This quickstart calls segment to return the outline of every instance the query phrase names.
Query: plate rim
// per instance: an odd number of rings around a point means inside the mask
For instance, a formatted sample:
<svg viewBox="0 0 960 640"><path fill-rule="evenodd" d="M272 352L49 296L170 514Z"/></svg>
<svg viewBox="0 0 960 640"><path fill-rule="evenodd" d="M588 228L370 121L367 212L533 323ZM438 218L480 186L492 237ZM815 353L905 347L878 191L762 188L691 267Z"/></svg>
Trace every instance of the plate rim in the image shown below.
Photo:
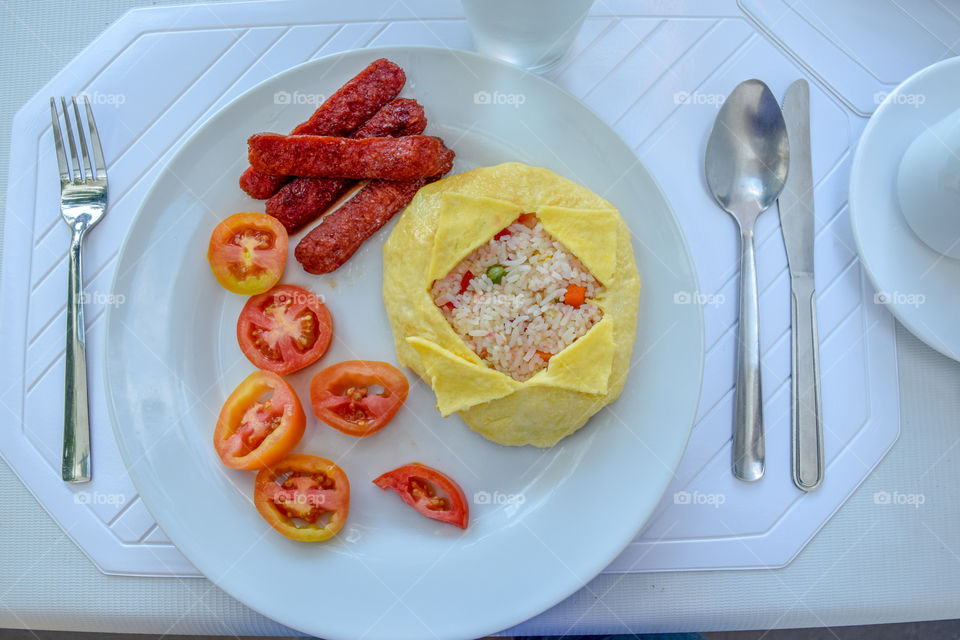
<svg viewBox="0 0 960 640"><path fill-rule="evenodd" d="M692 278L693 292L700 293L699 277L687 239L676 213L660 184L644 162L618 131L586 103L549 79L492 57L475 52L447 47L423 45L389 45L339 51L293 65L267 77L236 96L207 117L181 144L154 179L133 216L125 233L117 254L118 263L127 251L133 230L146 213L146 205L151 201L168 166L176 162L205 130L208 123L220 117L223 112L267 84L307 67L326 63L333 59L362 52L375 59L397 53L423 52L433 54L463 56L499 66L509 73L518 73L534 82L541 82L587 111L606 127L634 157L637 165L644 170L669 213L671 231L683 249L682 258ZM592 567L586 580L576 575L568 588L566 584L557 589L531 593L519 620L517 615L507 616L509 620L485 625L488 634L510 628L542 613L585 587L626 548L647 523L657 503L649 512L634 518L629 528L633 533L619 544L609 546L607 554L596 554L598 566ZM105 312L105 328L104 355L102 369L108 413L114 437L126 471L151 516L168 537L147 496L153 493L153 486L130 472L129 455L118 421L110 375L109 338L115 331L115 315L119 310L109 306ZM702 392L705 361L705 332L703 308L692 304L695 311L697 340L697 354L695 391L683 422L685 433L682 444L670 461L671 474L663 474L655 492L661 500L686 450L693 430ZM226 586L211 577L189 553L171 538L171 542L207 579L249 608L280 624L289 625L267 613L255 602L237 595L241 590ZM111 278L110 292L116 291L121 272L115 269Z"/></svg>
<svg viewBox="0 0 960 640"><path fill-rule="evenodd" d="M863 148L887 125L886 119L896 97L907 92L915 84L954 66L960 67L960 57L953 57L934 63L915 72L889 92L868 121L860 137L852 160L848 193L851 229L860 262L871 284L876 291L884 290L872 264L865 255L862 231L860 227L861 209L858 202L858 187L864 180L863 176L866 152ZM885 305L893 316L913 335L935 351L955 361L960 361L960 350L935 335L907 309L910 305L892 300ZM890 208L899 211L899 205L891 203Z"/></svg>

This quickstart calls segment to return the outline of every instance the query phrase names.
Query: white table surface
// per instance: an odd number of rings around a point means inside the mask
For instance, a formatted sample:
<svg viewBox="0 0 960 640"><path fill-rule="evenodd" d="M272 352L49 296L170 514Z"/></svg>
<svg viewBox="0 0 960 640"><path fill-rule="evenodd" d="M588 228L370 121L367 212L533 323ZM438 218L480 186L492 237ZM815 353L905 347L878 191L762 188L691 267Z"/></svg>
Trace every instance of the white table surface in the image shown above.
<svg viewBox="0 0 960 640"><path fill-rule="evenodd" d="M767 570L601 575L565 602L511 631L515 634L717 630L860 624L960 617L960 511L957 507L960 483L960 365L930 350L902 328L898 328L902 429L900 439L886 459L792 564L780 570ZM106 577L98 571L53 522L4 463L0 462L0 626L93 631L256 635L289 633L287 629L253 612L204 579ZM11 120L15 111L93 38L128 8L156 3L114 0L109 3L38 2L22 1L0 3L0 22L7 54L0 68L0 195L0 213L5 207ZM923 494L923 505L875 504L875 492Z"/></svg>

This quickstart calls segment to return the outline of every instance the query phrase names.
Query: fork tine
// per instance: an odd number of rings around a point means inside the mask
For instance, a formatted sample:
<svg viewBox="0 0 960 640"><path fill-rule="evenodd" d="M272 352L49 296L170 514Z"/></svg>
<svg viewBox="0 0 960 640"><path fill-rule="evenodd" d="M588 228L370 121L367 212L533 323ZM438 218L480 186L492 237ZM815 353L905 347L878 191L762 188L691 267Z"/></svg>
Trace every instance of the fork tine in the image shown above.
<svg viewBox="0 0 960 640"><path fill-rule="evenodd" d="M56 151L57 161L59 169L61 181L70 181L70 173L64 149L58 113L55 100L51 96L50 103L52 122L52 129Z"/></svg>
<svg viewBox="0 0 960 640"><path fill-rule="evenodd" d="M106 166L99 136L95 121L88 97L84 94L83 99L85 105L86 113L89 129L90 145L93 156L96 174L96 178L101 180L106 179Z"/></svg>
<svg viewBox="0 0 960 640"><path fill-rule="evenodd" d="M73 169L73 173L72 180L77 181L82 180L81 168L76 148L70 117L65 98L61 97L61 101L63 116L66 127L66 133L68 140L71 157L71 165Z"/></svg>
<svg viewBox="0 0 960 640"><path fill-rule="evenodd" d="M94 177L84 131L83 123L75 96L71 98L75 119L78 138L85 176L86 181L92 181Z"/></svg>

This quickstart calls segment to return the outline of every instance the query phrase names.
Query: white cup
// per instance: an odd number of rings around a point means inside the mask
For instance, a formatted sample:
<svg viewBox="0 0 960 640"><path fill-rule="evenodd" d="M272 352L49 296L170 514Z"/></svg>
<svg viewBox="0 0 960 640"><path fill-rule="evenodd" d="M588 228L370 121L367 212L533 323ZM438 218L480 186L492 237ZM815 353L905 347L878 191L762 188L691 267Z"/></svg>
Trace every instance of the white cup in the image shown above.
<svg viewBox="0 0 960 640"><path fill-rule="evenodd" d="M506 61L516 66L537 72L545 71L558 62L574 41L594 0L461 0L475 48L480 52Z"/></svg>
<svg viewBox="0 0 960 640"><path fill-rule="evenodd" d="M934 250L955 259L960 259L960 108L918 136L910 145L902 158L898 175L897 188L901 210L910 227L919 238Z"/></svg>

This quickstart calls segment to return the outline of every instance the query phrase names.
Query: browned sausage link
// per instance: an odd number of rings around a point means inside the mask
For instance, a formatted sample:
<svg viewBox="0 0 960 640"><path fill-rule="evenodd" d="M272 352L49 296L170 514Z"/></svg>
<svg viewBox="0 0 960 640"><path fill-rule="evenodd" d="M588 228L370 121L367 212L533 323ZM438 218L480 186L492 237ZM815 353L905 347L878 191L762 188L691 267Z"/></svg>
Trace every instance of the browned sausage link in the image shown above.
<svg viewBox="0 0 960 640"><path fill-rule="evenodd" d="M345 136L361 126L383 107L397 96L405 83L405 74L399 66L384 58L375 61L344 85L321 105L314 113L309 120L297 126L292 133L296 135L300 134Z"/></svg>
<svg viewBox="0 0 960 640"><path fill-rule="evenodd" d="M283 224L289 235L294 233L317 218L357 182L344 178L294 178L266 201L266 213L274 217Z"/></svg>
<svg viewBox="0 0 960 640"><path fill-rule="evenodd" d="M248 167L242 175L239 181L240 188L251 197L257 199L266 199L275 193L283 185L291 179L287 176L275 175L264 173Z"/></svg>
<svg viewBox="0 0 960 640"><path fill-rule="evenodd" d="M427 123L423 108L415 99L397 98L383 107L364 124L350 135L351 138L360 139L374 137L420 135L424 130Z"/></svg>
<svg viewBox="0 0 960 640"><path fill-rule="evenodd" d="M361 126L399 93L405 82L405 74L399 66L386 59L377 59L332 95L312 114L311 118L294 128L293 133L344 136ZM239 180L241 188L253 198L267 199L290 179L283 175L274 175L256 170L251 167L246 170Z"/></svg>
<svg viewBox="0 0 960 640"><path fill-rule="evenodd" d="M346 262L368 237L385 224L397 212L408 204L419 188L426 184L426 179L404 182L372 181L342 206L328 216L299 242L295 250L295 256L307 272L315 274L330 273Z"/></svg>
<svg viewBox="0 0 960 640"><path fill-rule="evenodd" d="M266 212L279 220L291 235L318 217L345 193L357 183L352 180L337 178L296 178L283 186L266 201ZM399 98L386 105L365 124L350 136L356 138L414 135L422 133L426 125L426 120L422 106L413 99Z"/></svg>
<svg viewBox="0 0 960 640"><path fill-rule="evenodd" d="M351 257L364 241L385 225L391 217L407 205L421 187L440 178L451 169L454 153L448 150L443 154L441 172L437 176L406 182L372 181L342 206L328 216L299 242L295 250L295 256L307 272L316 274L329 273L340 267Z"/></svg>
<svg viewBox="0 0 960 640"><path fill-rule="evenodd" d="M367 179L379 179L393 181L409 181L440 174L443 153L446 148L439 138L421 135L398 138L377 137L358 140L338 137L303 135L285 136L267 133L252 136L248 142L250 164L258 170L273 174L312 177Z"/></svg>

